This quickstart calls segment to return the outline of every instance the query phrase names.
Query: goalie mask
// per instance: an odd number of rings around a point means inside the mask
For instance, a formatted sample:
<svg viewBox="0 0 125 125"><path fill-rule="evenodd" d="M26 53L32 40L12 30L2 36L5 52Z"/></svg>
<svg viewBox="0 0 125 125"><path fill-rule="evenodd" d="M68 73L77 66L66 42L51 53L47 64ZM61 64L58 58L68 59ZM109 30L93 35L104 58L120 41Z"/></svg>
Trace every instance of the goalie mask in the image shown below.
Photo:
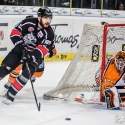
<svg viewBox="0 0 125 125"><path fill-rule="evenodd" d="M119 72L122 72L124 70L125 66L125 52L121 51L117 53L115 57L115 61L116 67Z"/></svg>

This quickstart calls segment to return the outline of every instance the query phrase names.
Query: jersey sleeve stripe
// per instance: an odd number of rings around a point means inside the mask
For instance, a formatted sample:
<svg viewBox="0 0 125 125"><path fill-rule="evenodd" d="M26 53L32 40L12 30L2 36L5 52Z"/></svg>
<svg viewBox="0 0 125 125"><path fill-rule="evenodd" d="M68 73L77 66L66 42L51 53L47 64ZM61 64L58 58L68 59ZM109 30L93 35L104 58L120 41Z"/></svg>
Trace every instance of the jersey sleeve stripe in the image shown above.
<svg viewBox="0 0 125 125"><path fill-rule="evenodd" d="M48 52L47 48L43 47L42 45L38 45L36 48L43 52L44 57Z"/></svg>
<svg viewBox="0 0 125 125"><path fill-rule="evenodd" d="M22 36L19 30L14 30L16 29L12 30L11 34L9 35L11 36L17 34L17 35Z"/></svg>

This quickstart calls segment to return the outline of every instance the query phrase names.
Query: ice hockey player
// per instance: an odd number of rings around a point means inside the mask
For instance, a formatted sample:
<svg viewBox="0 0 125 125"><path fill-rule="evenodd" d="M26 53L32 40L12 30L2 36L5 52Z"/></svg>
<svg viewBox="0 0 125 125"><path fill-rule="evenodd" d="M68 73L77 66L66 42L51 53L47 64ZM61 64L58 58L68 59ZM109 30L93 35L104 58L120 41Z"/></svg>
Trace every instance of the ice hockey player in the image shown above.
<svg viewBox="0 0 125 125"><path fill-rule="evenodd" d="M23 67L22 68L22 73L20 74L9 88L3 101L2 102L6 104L9 104L14 101L14 98L17 93L25 86L29 79L31 73L31 76L36 72L42 61L47 54L49 54L49 57L51 57L56 54L56 51L54 43L54 33L50 25L52 18L52 14L51 10L47 7L42 7L38 9L38 17L36 18L28 18L23 20L15 26L10 35L10 38L12 42L13 42L15 46L14 47L8 54L4 59L0 67L0 80L2 80L5 76L11 72L22 63ZM26 66L26 62L27 62L30 70L30 74L29 74Z"/></svg>
<svg viewBox="0 0 125 125"><path fill-rule="evenodd" d="M100 86L101 88L101 92L103 99L105 99L106 104L108 109L119 109L124 106L123 102L125 101L125 53L124 51L120 51L113 57L112 57L106 61L105 69L102 77L102 81ZM100 69L99 69L96 74L95 77L97 85L98 84L99 84L101 80L100 77L101 76Z"/></svg>
<svg viewBox="0 0 125 125"><path fill-rule="evenodd" d="M17 66L15 70L14 70L9 74L8 81L4 86L4 94L3 97L5 95L9 88L13 83L17 77L18 77L21 72L22 68L22 64L21 63L18 67ZM40 65L37 70L37 72L35 72L31 78L32 82L35 82L36 78L40 78L43 74L44 70L44 61L43 59ZM26 18L34 18L33 15L28 15L30 16L26 16Z"/></svg>

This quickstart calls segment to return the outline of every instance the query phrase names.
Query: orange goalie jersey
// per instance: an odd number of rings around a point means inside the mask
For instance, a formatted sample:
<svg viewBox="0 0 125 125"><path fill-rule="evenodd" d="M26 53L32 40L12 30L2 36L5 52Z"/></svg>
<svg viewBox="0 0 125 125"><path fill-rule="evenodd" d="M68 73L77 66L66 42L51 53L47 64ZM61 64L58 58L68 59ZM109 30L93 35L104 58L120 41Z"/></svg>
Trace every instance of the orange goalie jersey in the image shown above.
<svg viewBox="0 0 125 125"><path fill-rule="evenodd" d="M98 85L101 81L101 92L104 97L104 90L106 86L112 87L115 86L125 86L125 73L124 69L125 63L125 52L121 51L117 53L115 57L113 57L108 60L107 61L106 63L104 72L102 78L102 82L100 78L101 78L100 75L101 77L100 73L101 75L100 68L97 72L95 76L95 80ZM122 57L123 61L120 60L120 61L117 60L121 59Z"/></svg>

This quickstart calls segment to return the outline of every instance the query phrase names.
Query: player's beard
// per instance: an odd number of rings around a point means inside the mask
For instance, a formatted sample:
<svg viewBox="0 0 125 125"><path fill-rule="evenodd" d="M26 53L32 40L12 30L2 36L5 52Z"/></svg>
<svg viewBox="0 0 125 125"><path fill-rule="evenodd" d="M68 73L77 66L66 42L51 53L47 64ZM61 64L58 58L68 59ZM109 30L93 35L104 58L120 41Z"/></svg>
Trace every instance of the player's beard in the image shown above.
<svg viewBox="0 0 125 125"><path fill-rule="evenodd" d="M48 28L50 24L51 23L46 22L48 23L44 23L43 24L42 19L40 19L39 24L40 24L42 28Z"/></svg>

